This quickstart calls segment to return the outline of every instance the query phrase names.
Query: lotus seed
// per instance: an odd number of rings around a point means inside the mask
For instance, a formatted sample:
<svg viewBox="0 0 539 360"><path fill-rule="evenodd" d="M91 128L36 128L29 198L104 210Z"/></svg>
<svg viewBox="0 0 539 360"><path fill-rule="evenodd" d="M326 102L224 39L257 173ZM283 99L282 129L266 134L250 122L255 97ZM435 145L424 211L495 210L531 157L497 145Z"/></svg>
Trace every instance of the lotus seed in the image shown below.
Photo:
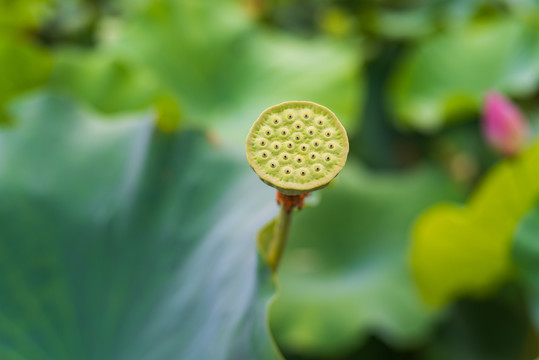
<svg viewBox="0 0 539 360"><path fill-rule="evenodd" d="M278 153L279 148L280 150L281 144L282 143L275 141L271 143L271 148L272 152L276 152Z"/></svg>
<svg viewBox="0 0 539 360"><path fill-rule="evenodd" d="M247 138L247 157L251 166L265 183L275 187L284 194L291 195L306 193L324 187L340 172L345 163L348 151L348 140L344 129L334 114L326 108L315 103L300 101L293 101L277 105L265 110L254 124ZM323 159L326 167L322 166L319 159Z"/></svg>

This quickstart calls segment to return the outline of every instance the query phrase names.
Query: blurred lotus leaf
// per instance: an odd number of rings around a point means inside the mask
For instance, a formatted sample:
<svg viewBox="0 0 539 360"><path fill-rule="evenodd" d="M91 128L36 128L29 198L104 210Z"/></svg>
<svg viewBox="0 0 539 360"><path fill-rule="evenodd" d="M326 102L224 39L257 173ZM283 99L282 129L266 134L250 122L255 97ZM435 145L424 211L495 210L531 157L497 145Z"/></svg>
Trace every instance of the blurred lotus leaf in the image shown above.
<svg viewBox="0 0 539 360"><path fill-rule="evenodd" d="M7 29L14 30L36 28L50 12L51 5L53 0L26 0L22 1L0 0L0 27L3 31Z"/></svg>
<svg viewBox="0 0 539 360"><path fill-rule="evenodd" d="M508 92L513 95L527 95L536 90L539 77L539 29L530 24L507 17L475 22L463 27L456 27L447 32L431 37L414 48L400 65L393 82L392 97L396 112L402 123L423 131L437 130L448 121L453 121L463 115L476 112L482 102L483 94L487 91L494 88Z"/></svg>
<svg viewBox="0 0 539 360"><path fill-rule="evenodd" d="M539 329L539 242L537 241L539 232L539 206L529 211L520 223L515 234L512 254L520 281L524 284L530 302L532 317L536 329Z"/></svg>
<svg viewBox="0 0 539 360"><path fill-rule="evenodd" d="M0 84L0 124L13 121L5 110L11 100L25 92L45 83L52 67L52 58L49 52L34 43L32 33L45 18L49 9L51 0L8 1L0 0L0 71L1 75Z"/></svg>
<svg viewBox="0 0 539 360"><path fill-rule="evenodd" d="M101 44L97 53L88 56L84 51L59 53L59 61L55 73L57 87L76 94L99 109L109 111L127 110L147 103L157 91L173 94L184 112L185 124L205 128L215 128L217 133L233 146L242 143L250 125L263 109L273 104L289 100L308 100L323 104L334 111L349 132L356 127L360 101L359 70L359 57L355 42L345 41L336 42L318 38L307 40L258 28L237 2L224 2L217 6L211 2L156 0L128 13L124 22L103 27ZM95 75L88 77L88 70Z"/></svg>
<svg viewBox="0 0 539 360"><path fill-rule="evenodd" d="M452 204L440 204L426 211L417 222L414 229L414 239L411 251L411 260L415 278L425 299L433 305L443 305L459 296L466 294L484 295L510 276L512 267L511 250L513 234L517 225L526 212L535 204L539 195L539 142L516 158L505 160L489 172L465 207Z"/></svg>
<svg viewBox="0 0 539 360"><path fill-rule="evenodd" d="M252 188L261 186L247 166L210 147L202 134L195 132L154 133L151 117L142 114L110 120L81 109L72 102L54 95L40 94L19 103L13 110L19 127L0 132L0 293L0 357L4 359L150 359L154 360L187 359L279 359L266 328L266 304L274 289L267 268L257 261L254 237L274 206L268 193L253 195Z"/></svg>
<svg viewBox="0 0 539 360"><path fill-rule="evenodd" d="M296 215L292 225L291 236L279 276L279 295L270 310L272 329L280 346L296 353L339 358L363 342L369 333L375 333L394 346L399 347L418 343L426 334L432 323L432 313L423 306L405 262L410 227L415 217L423 208L443 199L456 199L457 192L441 173L427 167L398 177L390 175L372 175L350 160L334 183L321 192L322 201L320 206L305 209Z"/></svg>
<svg viewBox="0 0 539 360"><path fill-rule="evenodd" d="M8 102L17 96L44 83L47 79L52 66L52 58L48 52L32 44L25 39L22 34L5 32L0 32L0 66L1 70L0 91L0 123L10 122L11 120L5 110Z"/></svg>
<svg viewBox="0 0 539 360"><path fill-rule="evenodd" d="M72 96L74 95L93 105L96 109L103 113L114 113L147 109L156 99L162 88L152 74L142 66L138 66L129 60L106 50L94 51L90 52L82 49L64 49L56 54L56 63L52 78L52 85L59 89L66 90Z"/></svg>

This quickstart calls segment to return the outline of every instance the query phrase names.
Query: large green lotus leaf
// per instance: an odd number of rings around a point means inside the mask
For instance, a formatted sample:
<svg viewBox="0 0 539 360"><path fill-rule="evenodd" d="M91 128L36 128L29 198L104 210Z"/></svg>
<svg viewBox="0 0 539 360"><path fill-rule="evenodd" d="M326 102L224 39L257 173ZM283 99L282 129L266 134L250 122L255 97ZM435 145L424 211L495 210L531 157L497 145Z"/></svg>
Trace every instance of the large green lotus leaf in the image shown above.
<svg viewBox="0 0 539 360"><path fill-rule="evenodd" d="M134 105L156 82L162 90L175 95L182 109L186 125L214 129L216 134L233 146L243 146L246 130L265 108L286 100L311 100L327 106L337 114L349 131L353 131L359 111L360 90L358 85L360 60L356 43L332 41L328 39L304 39L262 29L256 25L237 0L220 2L156 0L129 12L123 23L113 23L103 29L99 51L103 57L120 59L139 78L143 77L137 69L142 69L141 73L151 79L148 86L144 86L144 81L132 81L129 86L117 85L114 81L123 81L123 77L112 78L116 70L110 68L113 64L99 68L91 64L107 64L107 60L99 60L92 56L85 60L83 52L71 60L59 61L58 72L61 86L100 109L114 109L115 89L129 90L133 100L121 103Z"/></svg>
<svg viewBox="0 0 539 360"><path fill-rule="evenodd" d="M439 128L447 121L454 119L463 114L478 111L485 92L492 89L504 90L514 95L530 94L536 89L539 78L539 29L513 18L505 18L473 23L463 27L456 27L444 33L429 38L419 44L405 57L397 71L393 81L391 94L397 115L404 124L425 131L431 131Z"/></svg>
<svg viewBox="0 0 539 360"><path fill-rule="evenodd" d="M433 305L442 305L464 294L481 295L487 293L510 275L512 264L510 252L514 230L521 218L536 202L539 196L539 142L516 158L504 160L489 172L469 201L467 205L439 204L426 211L417 222L414 229L414 239L411 251L411 260L415 278L425 299Z"/></svg>
<svg viewBox="0 0 539 360"><path fill-rule="evenodd" d="M0 328L0 357L4 359L115 359L164 359L278 359L279 355L272 345L266 326L266 305L274 290L268 268L258 261L256 249L256 232L275 209L271 192L259 191L260 183L243 162L233 160L215 145L210 145L202 134L196 132L154 133L151 117L146 114L110 120L88 112L62 97L40 94L19 103L14 110L19 127L0 132Z"/></svg>
<svg viewBox="0 0 539 360"><path fill-rule="evenodd" d="M303 209L293 219L291 235L279 274L280 293L270 311L272 329L281 348L289 353L334 357L357 347L370 334L374 333L395 347L417 344L429 331L433 314L424 307L408 270L406 256L410 228L416 216L426 207L442 199L455 199L457 192L442 173L429 168L419 169L411 173L396 175L372 175L350 161L331 186L321 191L321 201L317 207Z"/></svg>
<svg viewBox="0 0 539 360"><path fill-rule="evenodd" d="M92 51L80 49L62 49L55 54L56 60L51 83L53 87L85 100L93 105L99 111L103 113L114 113L144 109L148 108L161 92L161 87L153 75L143 67L132 63L129 59L125 59L118 55L105 49L99 49Z"/></svg>
<svg viewBox="0 0 539 360"><path fill-rule="evenodd" d="M8 102L17 96L44 83L47 79L52 66L52 62L50 54L44 50L33 45L24 39L22 35L5 31L7 32L0 32L0 67L1 71L0 90L0 123L8 122L11 120L5 110Z"/></svg>
<svg viewBox="0 0 539 360"><path fill-rule="evenodd" d="M539 206L537 206L529 211L520 223L515 234L512 252L513 257L519 279L525 287L529 299L535 327L539 329L539 235Z"/></svg>

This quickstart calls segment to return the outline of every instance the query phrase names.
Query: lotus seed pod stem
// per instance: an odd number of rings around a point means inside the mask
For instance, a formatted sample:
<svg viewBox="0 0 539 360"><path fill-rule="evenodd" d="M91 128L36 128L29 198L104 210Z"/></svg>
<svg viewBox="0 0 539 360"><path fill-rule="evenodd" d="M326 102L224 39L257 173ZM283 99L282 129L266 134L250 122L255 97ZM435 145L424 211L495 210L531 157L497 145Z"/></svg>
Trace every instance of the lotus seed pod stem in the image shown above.
<svg viewBox="0 0 539 360"><path fill-rule="evenodd" d="M275 188L280 192L286 195L294 195L305 194L324 187L341 171L346 161L349 145L346 131L333 112L325 107L315 103L306 101L289 101L270 107L263 112L253 125L247 137L246 144L247 161L263 182Z"/></svg>
<svg viewBox="0 0 539 360"><path fill-rule="evenodd" d="M274 229L273 240L270 244L267 255L266 260L271 270L274 272L276 271L278 267L283 254L288 237L291 224L292 212L287 210L285 206L281 206L279 215Z"/></svg>

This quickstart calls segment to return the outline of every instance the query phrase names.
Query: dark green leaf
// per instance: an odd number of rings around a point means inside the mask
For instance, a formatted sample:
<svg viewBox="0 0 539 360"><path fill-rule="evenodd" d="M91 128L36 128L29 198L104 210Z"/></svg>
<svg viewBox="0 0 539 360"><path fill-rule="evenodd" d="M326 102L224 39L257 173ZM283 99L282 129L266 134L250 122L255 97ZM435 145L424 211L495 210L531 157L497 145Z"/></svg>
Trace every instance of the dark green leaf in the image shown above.
<svg viewBox="0 0 539 360"><path fill-rule="evenodd" d="M15 111L20 127L0 133L0 296L0 354L10 359L115 359L164 359L275 359L279 357L271 342L266 325L266 305L274 290L268 268L257 259L255 238L257 230L269 216L275 206L245 164L233 160L221 150L210 146L202 134L196 132L154 133L150 115L145 114L111 121L81 110L71 102L57 96L39 95L19 104Z"/></svg>
<svg viewBox="0 0 539 360"><path fill-rule="evenodd" d="M320 191L321 199L319 206L302 210L293 218L291 236L279 274L280 294L271 309L271 324L279 344L290 353L335 356L354 348L364 340L368 334L374 332L396 347L416 343L424 337L431 325L432 313L424 307L416 290L407 265L406 255L410 227L416 215L425 207L440 199L454 197L454 190L439 172L426 168L403 176L383 175L371 175L350 161L337 179L327 188Z"/></svg>
<svg viewBox="0 0 539 360"><path fill-rule="evenodd" d="M515 234L512 252L513 257L519 278L525 286L529 299L534 322L537 329L539 329L539 206L537 206L529 211L519 224Z"/></svg>

